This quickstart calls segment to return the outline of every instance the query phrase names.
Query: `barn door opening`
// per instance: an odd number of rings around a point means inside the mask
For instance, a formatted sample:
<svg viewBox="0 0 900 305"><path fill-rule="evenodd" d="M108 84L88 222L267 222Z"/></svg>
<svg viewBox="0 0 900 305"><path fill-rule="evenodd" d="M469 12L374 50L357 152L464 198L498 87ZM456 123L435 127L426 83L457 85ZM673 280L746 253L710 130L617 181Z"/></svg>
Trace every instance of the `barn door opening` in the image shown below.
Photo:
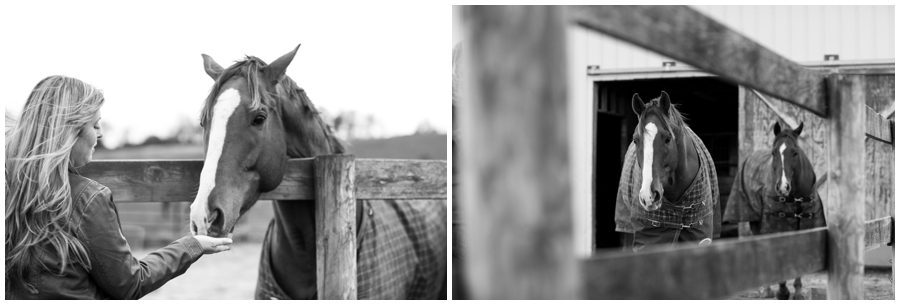
<svg viewBox="0 0 900 305"><path fill-rule="evenodd" d="M631 98L636 93L646 102L659 96L661 91L666 91L674 103L679 105L679 110L687 116L686 122L701 139L715 162L719 185L720 199L724 209L738 165L738 87L715 77L691 77L687 78L665 78L598 81L594 83L595 126L594 215L596 248L609 248L624 247L631 244L631 235L615 232L615 200L625 155L637 122L637 115L632 111ZM737 237L736 224L724 224L722 237Z"/></svg>

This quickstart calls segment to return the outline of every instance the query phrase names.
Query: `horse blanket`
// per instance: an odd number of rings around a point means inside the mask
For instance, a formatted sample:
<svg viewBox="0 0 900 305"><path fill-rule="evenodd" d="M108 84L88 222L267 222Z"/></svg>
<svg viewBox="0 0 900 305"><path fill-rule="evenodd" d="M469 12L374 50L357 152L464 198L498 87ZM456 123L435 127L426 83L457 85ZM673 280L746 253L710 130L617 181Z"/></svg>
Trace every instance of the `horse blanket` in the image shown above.
<svg viewBox="0 0 900 305"><path fill-rule="evenodd" d="M708 238L719 237L721 229L721 222L719 200L718 182L714 164L711 156L698 136L689 127L684 126L685 133L692 139L700 160L700 169L691 185L680 200L673 203L663 199L663 203L659 210L648 212L641 207L639 201L640 183L642 173L637 161L634 142L630 144L626 153L618 190L616 198L616 212L615 217L616 231L636 234L647 233L658 236L662 234L674 234L675 241L682 240L701 240L700 235ZM682 232L690 235L678 237Z"/></svg>
<svg viewBox="0 0 900 305"><path fill-rule="evenodd" d="M446 239L447 217L446 204L425 200L365 200L359 213L363 213L362 223L357 230L357 299L436 299L445 295L447 258ZM256 299L290 299L275 281L271 269L279 267L270 265L270 252L271 234L274 224L274 220L270 225L263 243Z"/></svg>
<svg viewBox="0 0 900 305"><path fill-rule="evenodd" d="M821 200L817 192L808 197L800 198L788 198L777 195L772 179L771 163L773 158L769 150L757 150L752 153L739 167L723 218L727 222L750 222L759 224L757 234L765 234L806 229L825 226L825 218ZM754 231L757 231L754 224Z"/></svg>

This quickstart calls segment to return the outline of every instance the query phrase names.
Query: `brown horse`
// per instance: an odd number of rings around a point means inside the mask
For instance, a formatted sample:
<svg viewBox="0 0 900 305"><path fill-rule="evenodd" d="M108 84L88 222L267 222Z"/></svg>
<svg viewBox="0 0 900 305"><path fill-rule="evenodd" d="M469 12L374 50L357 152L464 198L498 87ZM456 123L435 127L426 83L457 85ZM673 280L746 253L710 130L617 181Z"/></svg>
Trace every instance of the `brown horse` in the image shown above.
<svg viewBox="0 0 900 305"><path fill-rule="evenodd" d="M197 197L191 205L191 231L195 234L223 236L233 231L238 218L256 203L261 193L273 190L281 183L288 158L305 158L345 152L344 145L334 137L305 92L285 72L296 53L296 48L269 64L251 55L224 70L209 56L203 55L205 72L215 81L202 110L201 123L203 127L206 155ZM446 298L446 202L386 200L357 201L357 297L361 299L425 299ZM309 201L293 201L275 200L273 204L275 217L270 224L264 241L256 297L262 299L316 299L316 270L315 205Z"/></svg>
<svg viewBox="0 0 900 305"><path fill-rule="evenodd" d="M724 217L725 221L742 222L749 222L752 235L766 234L799 230L825 226L824 210L817 192L818 183L812 163L798 144L798 139L803 129L803 122L796 129L784 128L777 121L773 127L774 140L771 149L754 151L741 165L733 185ZM790 293L785 282L779 282L779 289L775 294L767 284L761 289L763 297L776 297L783 300L790 298ZM805 299L802 289L801 277L797 277L794 282L795 291L793 299Z"/></svg>
<svg viewBox="0 0 900 305"><path fill-rule="evenodd" d="M667 93L663 91L660 96L645 104L636 93L633 97L632 106L640 121L635 129L633 140L627 151L617 196L616 219L617 229L632 230L635 234L632 250L637 251L650 244L674 244L678 242L688 241L704 245L709 244L719 228L715 215L718 208L718 184L713 161L709 153L701 141L685 123L682 115L671 102Z"/></svg>

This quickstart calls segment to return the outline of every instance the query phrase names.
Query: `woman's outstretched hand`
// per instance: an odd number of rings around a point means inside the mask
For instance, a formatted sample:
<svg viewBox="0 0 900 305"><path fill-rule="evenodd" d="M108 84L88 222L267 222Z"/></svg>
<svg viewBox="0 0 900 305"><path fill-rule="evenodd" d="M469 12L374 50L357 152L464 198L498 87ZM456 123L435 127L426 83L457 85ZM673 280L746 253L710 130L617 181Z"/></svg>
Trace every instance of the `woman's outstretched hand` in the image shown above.
<svg viewBox="0 0 900 305"><path fill-rule="evenodd" d="M203 254L212 254L230 250L231 249L230 245L232 244L231 233L225 238L216 238L208 236L202 235L197 235L193 236L200 243Z"/></svg>

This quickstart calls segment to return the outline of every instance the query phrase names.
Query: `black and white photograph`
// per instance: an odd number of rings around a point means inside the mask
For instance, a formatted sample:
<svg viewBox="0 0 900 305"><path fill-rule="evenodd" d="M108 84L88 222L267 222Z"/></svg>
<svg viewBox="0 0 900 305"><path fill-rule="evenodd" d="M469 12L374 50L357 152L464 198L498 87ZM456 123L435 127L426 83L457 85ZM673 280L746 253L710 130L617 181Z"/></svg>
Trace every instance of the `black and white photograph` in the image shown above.
<svg viewBox="0 0 900 305"><path fill-rule="evenodd" d="M895 126L895 7L891 5L765 5L599 6L454 6L452 37L452 172L452 299L462 299L819 300L823 299L894 300Z"/></svg>
<svg viewBox="0 0 900 305"><path fill-rule="evenodd" d="M445 61L443 42L447 34L434 34L447 26L451 6L413 3L316 3L293 1L25 1L0 3L0 55L6 59L1 94L5 109L5 300L107 299L182 300L449 299L448 133L452 127L445 71L432 68Z"/></svg>

